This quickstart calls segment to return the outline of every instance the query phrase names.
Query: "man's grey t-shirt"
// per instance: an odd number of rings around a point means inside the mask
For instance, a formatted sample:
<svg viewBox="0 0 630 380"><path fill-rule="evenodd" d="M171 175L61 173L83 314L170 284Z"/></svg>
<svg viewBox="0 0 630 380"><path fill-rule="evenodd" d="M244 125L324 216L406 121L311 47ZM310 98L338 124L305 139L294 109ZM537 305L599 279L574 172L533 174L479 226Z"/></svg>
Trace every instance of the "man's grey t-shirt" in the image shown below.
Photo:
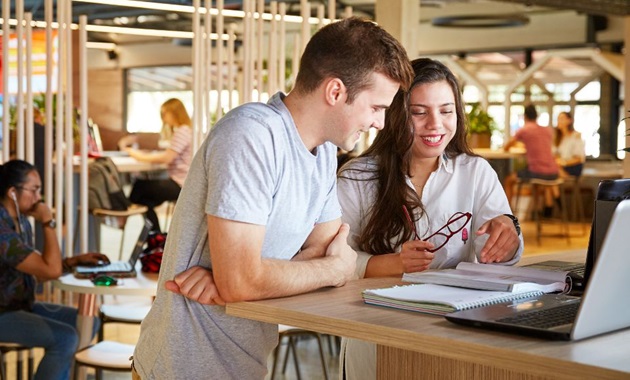
<svg viewBox="0 0 630 380"><path fill-rule="evenodd" d="M304 145L289 112L282 101L283 94L273 95L268 104L252 103L241 106L229 112L218 122L196 154L179 198L168 237L160 273L158 293L152 309L142 324L141 335L134 354L134 364L142 379L189 379L196 378L219 379L261 379L265 376L267 357L277 343L277 326L228 316L224 307L202 305L165 290L164 281L193 266L211 267L207 230L207 214L231 220L267 226L261 255L266 258L289 259L296 254L316 224L340 218L341 213L336 194L336 147L327 142L310 153ZM233 265L238 265L239 254L235 251Z"/></svg>

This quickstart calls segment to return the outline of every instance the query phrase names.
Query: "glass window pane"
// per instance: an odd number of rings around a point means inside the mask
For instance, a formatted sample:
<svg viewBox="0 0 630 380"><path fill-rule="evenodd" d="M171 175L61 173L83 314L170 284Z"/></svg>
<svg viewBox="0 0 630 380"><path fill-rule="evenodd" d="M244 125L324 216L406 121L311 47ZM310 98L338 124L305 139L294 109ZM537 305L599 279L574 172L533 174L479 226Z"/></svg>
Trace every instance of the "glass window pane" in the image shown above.
<svg viewBox="0 0 630 380"><path fill-rule="evenodd" d="M577 92L575 97L577 101L599 101L601 92L600 87L601 87L599 81L593 81L586 85L581 90Z"/></svg>
<svg viewBox="0 0 630 380"><path fill-rule="evenodd" d="M590 156L596 158L600 156L600 135L598 132L600 125L600 107L597 105L577 105L574 114L574 126L576 131L581 133L582 138L585 142L585 150L586 156Z"/></svg>
<svg viewBox="0 0 630 380"><path fill-rule="evenodd" d="M475 86L469 85L465 86L464 87L462 96L463 98L463 102L468 104L469 103L476 103L481 101L480 98L480 93L479 89Z"/></svg>
<svg viewBox="0 0 630 380"><path fill-rule="evenodd" d="M505 100L505 93L507 89L507 85L492 85L488 86L488 96L489 102L498 103L503 103Z"/></svg>
<svg viewBox="0 0 630 380"><path fill-rule="evenodd" d="M160 132L162 129L162 122L160 114L160 106L167 100L171 98L178 98L183 102L192 118L193 102L191 91L164 91L156 92L136 91L128 93L127 97L128 107L127 123L126 127L128 132Z"/></svg>

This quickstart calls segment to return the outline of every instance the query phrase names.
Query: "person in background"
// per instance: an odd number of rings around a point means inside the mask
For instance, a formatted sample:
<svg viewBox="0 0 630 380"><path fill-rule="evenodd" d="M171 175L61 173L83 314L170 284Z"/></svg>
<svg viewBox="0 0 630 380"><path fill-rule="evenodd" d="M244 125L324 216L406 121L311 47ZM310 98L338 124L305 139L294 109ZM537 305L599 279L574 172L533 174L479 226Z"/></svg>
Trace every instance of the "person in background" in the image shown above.
<svg viewBox="0 0 630 380"><path fill-rule="evenodd" d="M457 79L448 68L438 61L423 58L412 61L415 77L408 92L399 91L386 114L385 125L369 148L357 158L346 164L338 174L338 195L343 214L342 221L350 225L349 245L357 252L357 274L359 278L367 277L400 276L404 273L423 271L429 268L452 268L462 261L511 265L519 261L523 250L523 241L496 173L486 160L473 154L467 144L465 114ZM376 349L373 343L343 339L340 370L345 370L346 379L376 379ZM442 239L426 238L438 231L442 233Z"/></svg>
<svg viewBox="0 0 630 380"><path fill-rule="evenodd" d="M573 118L569 112L562 112L558 115L557 124L556 153L556 161L560 168L560 175L563 177L572 176L579 177L582 172L585 160L585 144L579 132L575 131L573 122Z"/></svg>
<svg viewBox="0 0 630 380"><path fill-rule="evenodd" d="M191 120L183 103L178 99L172 98L163 103L161 107L161 117L164 124L173 130L169 146L165 151L155 152L145 152L131 148L125 148L131 157L144 162L168 164L168 179L137 179L134 184L129 198L131 202L148 206L146 217L153 224L152 230L160 233L160 223L154 208L166 201L176 201L179 195L189 170L192 159L192 137Z"/></svg>
<svg viewBox="0 0 630 380"><path fill-rule="evenodd" d="M142 323L140 337L133 356L134 376L144 379L197 379L264 379L267 372L268 357L278 342L278 325L227 316L224 303L289 296L328 286L341 286L354 277L356 254L347 244L348 226L342 223L336 187L337 147L350 151L366 131L382 128L385 112L399 88L406 88L411 80L412 72L405 50L391 35L373 22L355 17L327 24L313 35L304 50L294 88L289 94L277 93L266 103L248 103L231 110L217 122L195 156L188 179L182 191L166 243L157 295L149 313Z"/></svg>
<svg viewBox="0 0 630 380"><path fill-rule="evenodd" d="M519 170L517 173L511 173L505 180L505 191L511 203L513 193L513 189L518 180L527 181L531 179L554 180L559 177L559 168L557 163L553 154L553 129L548 127L542 127L537 122L538 114L534 105L530 104L525 107L524 116L524 124L504 146L504 150L507 151L518 142L522 142L525 146L526 152L527 168ZM543 217L551 217L554 202L560 195L558 186L545 187Z"/></svg>
<svg viewBox="0 0 630 380"><path fill-rule="evenodd" d="M64 270L68 271L75 265L96 265L101 261L108 262L107 256L97 253L90 253L63 259L55 231L55 222L51 211L41 200L41 180L36 168L28 162L20 160L11 160L0 166L0 341L15 343L29 347L43 347L45 352L33 379L62 380L70 379L70 370L78 343L78 333L75 327L78 312L75 308L35 301L36 280L43 281L58 278ZM40 253L33 248L33 234L28 217L32 217L44 227L44 248ZM94 327L94 333L98 328L98 321Z"/></svg>

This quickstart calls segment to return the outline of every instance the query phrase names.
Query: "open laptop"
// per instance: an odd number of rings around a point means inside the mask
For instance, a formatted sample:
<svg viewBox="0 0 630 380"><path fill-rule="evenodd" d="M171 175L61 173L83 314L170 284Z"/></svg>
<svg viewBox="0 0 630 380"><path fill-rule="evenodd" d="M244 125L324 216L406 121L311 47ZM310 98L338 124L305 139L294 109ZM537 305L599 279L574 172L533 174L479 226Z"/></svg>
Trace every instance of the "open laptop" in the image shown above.
<svg viewBox="0 0 630 380"><path fill-rule="evenodd" d="M101 274L106 274L112 277L136 277L136 272L135 267L138 260L143 251L143 248L152 226L151 222L145 219L145 223L138 237L128 261L120 261L112 262L108 264L99 266L76 266L74 269L74 275L79 278L88 278L94 275Z"/></svg>
<svg viewBox="0 0 630 380"><path fill-rule="evenodd" d="M596 261L613 214L620 201L624 199L630 199L630 179L626 179L604 180L600 182L598 188L594 205L594 214L589 239L586 261L586 263L561 261L545 261L528 265L527 266L548 270L569 272L573 285L573 289L579 291L583 291L585 287L593 267Z"/></svg>
<svg viewBox="0 0 630 380"><path fill-rule="evenodd" d="M627 275L630 264L630 254L627 235L630 224L630 200L622 200L615 210L596 262L582 298L561 294L548 294L516 301L508 302L447 314L446 319L455 323L557 340L577 340L621 329L630 327L630 310L626 301L630 292L630 282Z"/></svg>

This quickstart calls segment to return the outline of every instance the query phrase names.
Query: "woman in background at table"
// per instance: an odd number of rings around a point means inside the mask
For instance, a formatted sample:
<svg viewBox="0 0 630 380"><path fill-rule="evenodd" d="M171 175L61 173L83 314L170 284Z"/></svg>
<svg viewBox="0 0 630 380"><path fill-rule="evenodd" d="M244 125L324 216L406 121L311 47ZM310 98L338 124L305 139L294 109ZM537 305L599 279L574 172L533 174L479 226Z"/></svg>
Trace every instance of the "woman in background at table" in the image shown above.
<svg viewBox="0 0 630 380"><path fill-rule="evenodd" d="M573 118L569 112L562 112L558 115L557 124L556 155L556 163L561 167L560 174L563 177L572 176L579 177L582 172L585 160L585 145L580 133L574 130Z"/></svg>
<svg viewBox="0 0 630 380"><path fill-rule="evenodd" d="M357 251L357 276L362 277L400 276L406 272L415 272L433 268L453 268L461 261L512 265L520 259L523 247L522 238L497 175L485 159L472 154L466 142L465 114L456 77L442 64L429 59L417 59L412 62L415 78L408 93L398 92L387 112L383 130L379 132L374 142L364 153L341 168L338 180L338 193L343 212L342 220L350 225L349 245ZM376 348L374 344L361 341L343 339L340 369L345 370L346 379L375 379ZM426 238L436 231L442 235L440 239Z"/></svg>
<svg viewBox="0 0 630 380"><path fill-rule="evenodd" d="M41 200L41 180L36 168L29 163L21 160L11 160L0 167L0 342L16 343L28 347L44 347L45 353L35 374L35 379L69 379L71 366L78 342L78 333L76 329L77 309L61 305L44 303L35 301L36 280L47 280L59 278L63 270L67 270L76 265L95 265L101 260L107 262L107 256L96 253L89 253L62 260L61 252L55 232L55 223L50 209ZM28 220L29 215L44 227L44 247L41 253L34 248L31 224ZM97 331L99 323L95 323L94 332Z"/></svg>
<svg viewBox="0 0 630 380"><path fill-rule="evenodd" d="M131 148L126 149L131 157L144 162L168 164L168 179L137 179L130 194L130 200L135 203L148 206L147 218L152 222L154 231L160 232L160 224L154 208L166 201L176 201L178 197L190 167L192 156L192 137L191 120L183 103L178 99L172 98L163 103L161 107L161 117L164 124L173 131L169 147L162 152L144 152Z"/></svg>

